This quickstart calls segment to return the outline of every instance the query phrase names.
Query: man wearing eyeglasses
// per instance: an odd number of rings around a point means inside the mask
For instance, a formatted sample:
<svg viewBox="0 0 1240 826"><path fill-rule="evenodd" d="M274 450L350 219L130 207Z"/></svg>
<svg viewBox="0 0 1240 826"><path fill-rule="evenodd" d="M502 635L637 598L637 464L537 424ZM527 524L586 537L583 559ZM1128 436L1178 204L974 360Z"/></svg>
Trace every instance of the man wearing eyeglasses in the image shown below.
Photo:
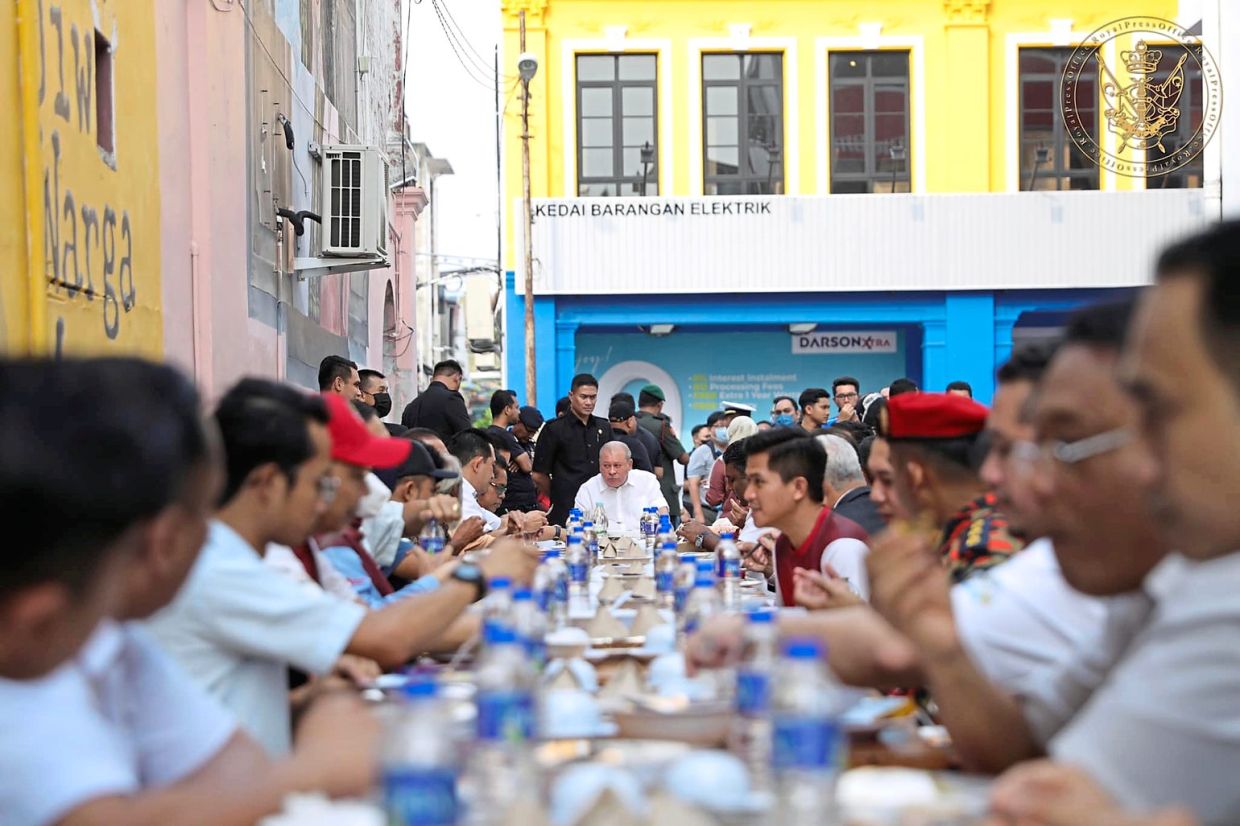
<svg viewBox="0 0 1240 826"><path fill-rule="evenodd" d="M850 376L843 376L835 379L832 385L833 396L838 412L835 418L828 421L828 426L843 422L861 422L860 416L857 410L860 401L859 386L859 380Z"/></svg>

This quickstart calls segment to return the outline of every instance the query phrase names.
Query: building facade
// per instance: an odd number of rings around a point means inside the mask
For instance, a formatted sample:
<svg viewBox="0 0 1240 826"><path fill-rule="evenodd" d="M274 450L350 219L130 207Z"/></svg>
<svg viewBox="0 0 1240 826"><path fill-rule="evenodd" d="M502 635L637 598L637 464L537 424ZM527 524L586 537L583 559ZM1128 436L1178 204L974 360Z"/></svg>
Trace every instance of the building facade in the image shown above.
<svg viewBox="0 0 1240 826"><path fill-rule="evenodd" d="M765 417L774 396L854 374L868 392L906 375L932 390L963 378L988 402L995 369L1022 337L1041 335L1081 303L1130 291L1147 280L1150 257L1160 244L1221 214L1224 132L1209 95L1220 83L1193 58L1184 69L1181 122L1158 151L1170 154L1191 143L1209 117L1214 140L1172 175L1144 177L1104 169L1084 154L1059 109L1059 85L1077 46L1110 21L1139 13L1166 19L1199 38L1222 66L1224 4L1095 0L907 0L876 4L771 0L758 5L681 0L605 3L584 0L505 0L505 65L515 68L522 15L527 47L541 62L530 88L535 326L539 405L548 410L579 369L599 375L602 396L653 380L668 390L668 411L678 425L693 425L725 401L747 401ZM506 293L506 374L509 387L524 375L520 87L505 119ZM1114 152L1120 139L1107 127L1101 90L1078 99L1079 127L1101 148ZM1168 78L1187 49L1168 36L1151 70L1156 81ZM1121 56L1136 46L1116 40L1101 52L1123 80L1145 68ZM1093 63L1077 68L1082 77L1099 73Z"/></svg>
<svg viewBox="0 0 1240 826"><path fill-rule="evenodd" d="M0 104L21 126L0 133L0 255L8 266L0 276L0 343L6 352L137 353L166 358L190 370L210 398L244 375L265 375L315 387L319 359L334 352L389 374L396 411L418 390L414 318L417 218L427 204L402 112L405 74L401 65L401 4L376 0L174 0L19 0L0 9ZM323 274L304 266L324 247L320 224L297 213L324 214L324 147L336 144L371 146L385 154L389 169L377 189L387 253L375 267L350 273Z"/></svg>

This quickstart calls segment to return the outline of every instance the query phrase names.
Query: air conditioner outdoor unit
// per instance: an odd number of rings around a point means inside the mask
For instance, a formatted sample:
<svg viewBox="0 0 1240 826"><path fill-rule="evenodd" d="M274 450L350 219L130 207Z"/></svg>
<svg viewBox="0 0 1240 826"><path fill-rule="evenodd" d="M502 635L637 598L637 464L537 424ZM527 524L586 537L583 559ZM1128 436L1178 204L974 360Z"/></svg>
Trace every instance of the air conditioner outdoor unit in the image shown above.
<svg viewBox="0 0 1240 826"><path fill-rule="evenodd" d="M323 257L354 258L387 258L388 223L387 218L388 187L386 158L378 147L359 145L323 145L321 252Z"/></svg>

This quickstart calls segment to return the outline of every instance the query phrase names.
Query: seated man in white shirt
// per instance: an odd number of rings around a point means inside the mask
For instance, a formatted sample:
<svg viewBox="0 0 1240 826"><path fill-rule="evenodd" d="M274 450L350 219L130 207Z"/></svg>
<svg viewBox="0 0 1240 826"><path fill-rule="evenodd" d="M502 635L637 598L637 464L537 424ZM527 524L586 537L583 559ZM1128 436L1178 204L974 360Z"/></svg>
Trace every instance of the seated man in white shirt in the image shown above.
<svg viewBox="0 0 1240 826"><path fill-rule="evenodd" d="M655 507L661 515L669 512L668 504L661 491L659 481L652 473L634 469L631 452L627 444L618 441L604 443L599 452L599 473L580 486L575 501L575 507L590 515L596 506L602 504L607 515L610 530L636 534L640 529L640 519L645 508Z"/></svg>
<svg viewBox="0 0 1240 826"><path fill-rule="evenodd" d="M544 529L546 522L545 514L536 510L529 513L512 512L501 517L480 502L480 498L494 490L497 468L503 469L511 457L502 443L485 431L472 428L459 433L453 438L451 446L452 454L461 464L461 514L463 519L477 517L483 521L486 535L496 539L501 536L526 534L537 539L551 538L552 532Z"/></svg>
<svg viewBox="0 0 1240 826"><path fill-rule="evenodd" d="M334 702L309 711L294 757L272 763L218 703L197 686L134 624L104 620L77 651L68 647L78 634L82 615L103 603L82 589L82 580L114 597L108 610L121 620L142 618L171 599L199 551L222 474L213 436L204 430L193 385L169 367L127 359L0 364L0 499L19 507L23 517L49 527L33 534L6 563L0 585L0 710L5 732L0 741L0 821L16 824L248 824L279 809L287 793L316 790L357 795L371 785L377 732L369 712L356 700ZM11 679L10 657L29 636L45 648L43 663L57 668L29 679ZM52 605L60 592L79 591L80 597L29 629L32 607ZM56 407L39 404L49 385L64 391ZM119 570L111 563L118 553L126 562Z"/></svg>
<svg viewBox="0 0 1240 826"><path fill-rule="evenodd" d="M344 485L355 499L362 490L354 474L343 480L330 475L333 459L356 469L399 462L409 449L371 435L347 403L304 394L293 388L258 379L244 379L224 396L214 416L224 441L228 472L223 501L210 528L209 539L177 600L147 622L152 635L194 678L236 714L243 727L275 756L289 751L290 729L287 670L290 665L315 676L329 672L344 652L375 660L386 668L396 668L433 646L469 604L485 593L487 577L504 575L518 581L529 579L538 558L519 546L497 548L477 565L462 563L441 587L372 611L324 593L314 594L261 562L267 545L273 542L295 548L306 542L325 503ZM334 405L330 437L326 403Z"/></svg>

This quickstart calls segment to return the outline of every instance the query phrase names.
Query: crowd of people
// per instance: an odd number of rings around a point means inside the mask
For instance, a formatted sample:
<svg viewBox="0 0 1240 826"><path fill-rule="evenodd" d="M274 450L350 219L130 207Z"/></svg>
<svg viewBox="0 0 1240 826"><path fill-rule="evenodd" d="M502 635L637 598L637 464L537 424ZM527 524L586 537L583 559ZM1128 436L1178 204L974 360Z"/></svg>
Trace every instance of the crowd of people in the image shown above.
<svg viewBox="0 0 1240 826"><path fill-rule="evenodd" d="M1240 223L1224 223L1167 248L1138 299L1079 310L1056 343L1018 348L1000 371L989 409L964 381L927 393L905 378L870 393L852 376L771 401L769 418L745 404L725 404L681 440L667 415L660 386L614 395L600 417L597 379L577 374L550 419L506 389L491 396L489 427L474 427L460 392L462 366L445 360L395 424L386 376L334 354L321 362L318 394L264 379L243 378L205 412L194 385L173 367L133 358L0 359L0 494L21 541L9 543L0 577L0 824L253 823L296 791L362 795L375 783L377 722L353 691L428 654L455 652L479 633L478 603L494 579L529 582L540 559L537 540L562 541L569 509L605 510L612 528L635 533L648 509L668 516L682 541L705 551L734 536L748 569L766 577L778 603L781 635L819 637L832 672L849 685L912 692L946 729L964 767L996 775L991 815L998 826L1177 826L1240 823L1240 611L1240 293ZM690 668L721 668L741 656L743 619L732 613L708 622L687 643Z"/></svg>

